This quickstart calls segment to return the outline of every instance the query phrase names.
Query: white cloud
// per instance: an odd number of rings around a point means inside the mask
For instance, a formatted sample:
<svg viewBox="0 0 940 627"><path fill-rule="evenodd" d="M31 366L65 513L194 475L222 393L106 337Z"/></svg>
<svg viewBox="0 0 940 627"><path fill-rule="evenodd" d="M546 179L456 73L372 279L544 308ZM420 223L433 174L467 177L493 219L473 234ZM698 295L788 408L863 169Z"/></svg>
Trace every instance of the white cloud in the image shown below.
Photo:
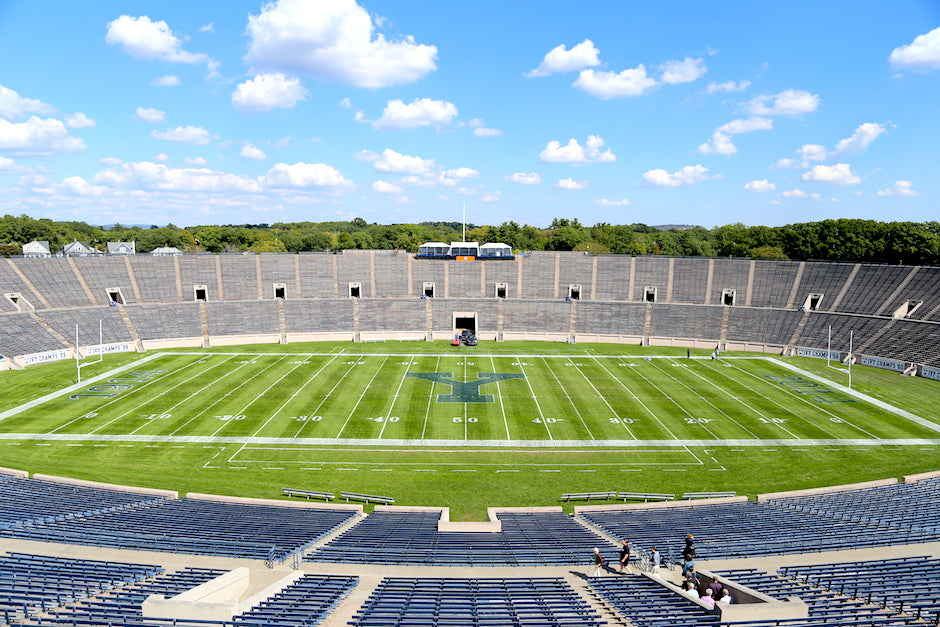
<svg viewBox="0 0 940 627"><path fill-rule="evenodd" d="M582 70L573 86L599 98L606 99L638 96L659 84L656 80L647 76L645 66L641 64L635 68L623 70L620 74L611 71L603 72L597 72L591 69Z"/></svg>
<svg viewBox="0 0 940 627"><path fill-rule="evenodd" d="M558 189L569 190L579 190L583 189L587 186L587 182L582 182L576 181L570 177L568 178L558 180L555 187Z"/></svg>
<svg viewBox="0 0 940 627"><path fill-rule="evenodd" d="M169 155L168 155L164 153L159 153L153 157L155 160L161 162L161 163L169 161Z"/></svg>
<svg viewBox="0 0 940 627"><path fill-rule="evenodd" d="M154 108L148 108L138 107L135 113L137 118L146 122L153 123L159 123L165 121L165 112Z"/></svg>
<svg viewBox="0 0 940 627"><path fill-rule="evenodd" d="M940 69L940 26L924 34L917 36L911 44L904 45L894 49L889 56L889 62L894 69L931 70Z"/></svg>
<svg viewBox="0 0 940 627"><path fill-rule="evenodd" d="M782 196L786 198L807 198L819 201L821 198L820 194L816 193L808 193L802 190L798 189L795 189L782 192Z"/></svg>
<svg viewBox="0 0 940 627"><path fill-rule="evenodd" d="M737 153L738 149L732 142L729 136L716 130L708 141L700 145L697 149L699 153L707 155L731 155Z"/></svg>
<svg viewBox="0 0 940 627"><path fill-rule="evenodd" d="M740 92L745 90L750 86L751 82L747 80L743 80L738 82L732 81L728 81L720 83L712 82L707 86L706 91L711 94L718 93L727 93Z"/></svg>
<svg viewBox="0 0 940 627"><path fill-rule="evenodd" d="M351 99L349 97L345 97L339 102L339 106L342 108L351 109L352 107Z"/></svg>
<svg viewBox="0 0 940 627"><path fill-rule="evenodd" d="M824 146L816 144L805 144L796 151L805 164L807 161L820 161L826 159L829 154ZM801 167L808 167L808 165L804 165Z"/></svg>
<svg viewBox="0 0 940 627"><path fill-rule="evenodd" d="M481 119L475 118L468 123L470 127L474 128L473 134L478 137L490 137L502 135L504 131L487 127L485 122Z"/></svg>
<svg viewBox="0 0 940 627"><path fill-rule="evenodd" d="M215 23L211 22L209 23L204 25L199 28L199 32L206 33L213 33L214 31L214 24Z"/></svg>
<svg viewBox="0 0 940 627"><path fill-rule="evenodd" d="M541 176L535 172L526 173L518 172L511 175L504 177L505 180L514 183L522 185L535 185L541 183Z"/></svg>
<svg viewBox="0 0 940 627"><path fill-rule="evenodd" d="M756 193L767 193L776 189L776 185L765 179L761 180L754 180L744 185L744 189Z"/></svg>
<svg viewBox="0 0 940 627"><path fill-rule="evenodd" d="M437 167L434 159L423 159L419 157L406 155L387 148L380 155L369 150L354 154L354 158L360 161L372 162L376 171L394 174L425 175Z"/></svg>
<svg viewBox="0 0 940 627"><path fill-rule="evenodd" d="M493 191L491 192L487 192L481 195L479 198L480 201L485 203L498 202L501 198L501 191Z"/></svg>
<svg viewBox="0 0 940 627"><path fill-rule="evenodd" d="M239 153L241 157L252 160L263 160L267 158L264 152L260 149L251 144L248 144L243 147Z"/></svg>
<svg viewBox="0 0 940 627"><path fill-rule="evenodd" d="M106 157L99 160L99 163L108 167L111 167L119 165L123 163L121 159L113 157Z"/></svg>
<svg viewBox="0 0 940 627"><path fill-rule="evenodd" d="M761 130L773 130L773 119L764 117L750 117L745 119L735 119L717 128L717 131L725 134L732 135Z"/></svg>
<svg viewBox="0 0 940 627"><path fill-rule="evenodd" d="M412 103L406 104L400 99L388 101L381 118L373 122L373 127L380 130L391 129L403 129L430 126L442 127L450 123L458 114L457 108L454 104L441 100L434 100L427 98L416 99Z"/></svg>
<svg viewBox="0 0 940 627"><path fill-rule="evenodd" d="M54 114L57 110L51 105L47 104L35 99L23 98L15 91L0 84L0 117L9 120L21 119L30 113L47 114Z"/></svg>
<svg viewBox="0 0 940 627"><path fill-rule="evenodd" d="M527 77L544 77L557 72L566 72L583 69L587 67L599 65L600 61L598 57L599 51L590 39L586 39L568 50L564 44L558 45L546 54L538 67L523 75Z"/></svg>
<svg viewBox="0 0 940 627"><path fill-rule="evenodd" d="M198 167L202 167L207 166L208 162L204 157L199 156L197 157L185 157L183 160L184 165Z"/></svg>
<svg viewBox="0 0 940 627"><path fill-rule="evenodd" d="M172 168L163 164L150 162L132 162L98 172L93 179L93 183L109 187L178 192L212 192L221 193L228 192L257 193L263 191L257 180L242 176L201 168Z"/></svg>
<svg viewBox="0 0 940 627"><path fill-rule="evenodd" d="M355 187L353 183L345 178L334 168L323 163L309 163L299 162L292 165L278 163L267 172L264 176L259 178L259 182L267 188L321 189L338 191Z"/></svg>
<svg viewBox="0 0 940 627"><path fill-rule="evenodd" d="M864 123L857 128L851 137L839 141L834 151L831 156L835 158L842 158L856 155L864 152L871 143L887 130L881 124L871 123Z"/></svg>
<svg viewBox="0 0 940 627"><path fill-rule="evenodd" d="M78 112L74 114L65 115L65 122L68 127L76 129L85 128L90 128L95 126L95 121L84 114L84 113Z"/></svg>
<svg viewBox="0 0 940 627"><path fill-rule="evenodd" d="M606 144L600 136L589 135L583 148L573 137L564 147L559 141L551 140L539 156L540 160L544 162L579 164L577 163L612 162L616 160L616 156L608 149L602 153L600 149Z"/></svg>
<svg viewBox="0 0 940 627"><path fill-rule="evenodd" d="M641 183L647 185L663 187L677 187L691 185L701 181L710 179L707 175L708 169L700 165L686 166L674 173L670 174L662 169L656 169L648 171L642 175Z"/></svg>
<svg viewBox="0 0 940 627"><path fill-rule="evenodd" d="M902 180L897 180L893 186L876 192L876 195L880 197L891 196L895 196L910 197L919 195L919 192L912 189L912 184L910 181Z"/></svg>
<svg viewBox="0 0 940 627"><path fill-rule="evenodd" d="M681 61L667 61L658 67L662 71L661 82L669 84L676 84L694 81L704 75L707 71L703 59L694 59L688 57Z"/></svg>
<svg viewBox="0 0 940 627"><path fill-rule="evenodd" d="M180 39L174 35L165 21L153 21L147 16L134 17L123 15L109 23L105 41L110 45L119 45L129 55L142 60L157 60L186 63L208 63L212 60L206 54L196 54L182 50Z"/></svg>
<svg viewBox="0 0 940 627"><path fill-rule="evenodd" d="M254 68L299 73L367 88L375 88L414 82L436 69L437 47L432 45L417 44L411 36L391 42L381 33L375 35L373 21L368 12L353 0L277 0L263 5L259 15L249 15L247 31L250 40L245 61Z"/></svg>
<svg viewBox="0 0 940 627"><path fill-rule="evenodd" d="M763 95L756 97L744 104L744 111L753 116L792 115L799 115L815 111L820 103L820 97L803 90L789 89L773 95Z"/></svg>
<svg viewBox="0 0 940 627"><path fill-rule="evenodd" d="M802 180L810 182L816 182L840 185L851 185L860 183L861 179L851 171L850 165L846 163L840 163L830 166L822 165L818 165L808 172L802 174Z"/></svg>
<svg viewBox="0 0 940 627"><path fill-rule="evenodd" d="M232 106L239 111L249 113L265 113L277 108L290 109L307 98L307 91L300 82L298 78L286 76L282 73L262 73L249 80L239 84L231 96Z"/></svg>
<svg viewBox="0 0 940 627"><path fill-rule="evenodd" d="M377 180L372 185L372 190L378 193L387 194L399 194L403 192L403 188L383 180Z"/></svg>
<svg viewBox="0 0 940 627"><path fill-rule="evenodd" d="M36 116L31 116L24 122L16 123L0 118L0 152L29 156L46 156L59 153L65 153L82 151L87 148L82 140L71 135L62 121L51 118L40 118Z"/></svg>
<svg viewBox="0 0 940 627"><path fill-rule="evenodd" d="M471 168L463 167L455 169L447 170L445 175L450 178L462 179L473 178L478 178L480 175L479 171Z"/></svg>
<svg viewBox="0 0 940 627"><path fill-rule="evenodd" d="M0 173L22 173L29 172L29 169L16 163L14 159L0 156Z"/></svg>
<svg viewBox="0 0 940 627"><path fill-rule="evenodd" d="M161 77L154 79L150 82L151 86L164 87L172 87L180 85L181 81L177 75L166 75Z"/></svg>
<svg viewBox="0 0 940 627"><path fill-rule="evenodd" d="M195 145L204 145L210 142L210 135L207 130L200 127L187 126L185 127L178 127L162 132L152 131L150 135L154 139L178 142Z"/></svg>
<svg viewBox="0 0 940 627"><path fill-rule="evenodd" d="M628 199L612 200L606 198L602 198L594 201L597 206L613 208L620 207L628 206L630 203Z"/></svg>

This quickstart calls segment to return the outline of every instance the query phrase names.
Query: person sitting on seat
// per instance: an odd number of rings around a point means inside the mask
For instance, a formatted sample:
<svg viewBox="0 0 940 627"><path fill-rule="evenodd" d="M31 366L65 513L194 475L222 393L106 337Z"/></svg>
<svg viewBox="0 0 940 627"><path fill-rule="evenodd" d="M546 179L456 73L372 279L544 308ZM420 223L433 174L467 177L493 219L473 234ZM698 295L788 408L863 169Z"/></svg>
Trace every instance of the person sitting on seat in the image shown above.
<svg viewBox="0 0 940 627"><path fill-rule="evenodd" d="M701 597L701 601L710 608L714 608L715 602L711 588L705 590L704 594L705 595Z"/></svg>
<svg viewBox="0 0 940 627"><path fill-rule="evenodd" d="M685 581L683 593L690 598L698 599L699 595L694 583L690 581Z"/></svg>
<svg viewBox="0 0 940 627"><path fill-rule="evenodd" d="M728 589L722 589L722 596L716 601L719 603L732 604L732 598L729 593Z"/></svg>

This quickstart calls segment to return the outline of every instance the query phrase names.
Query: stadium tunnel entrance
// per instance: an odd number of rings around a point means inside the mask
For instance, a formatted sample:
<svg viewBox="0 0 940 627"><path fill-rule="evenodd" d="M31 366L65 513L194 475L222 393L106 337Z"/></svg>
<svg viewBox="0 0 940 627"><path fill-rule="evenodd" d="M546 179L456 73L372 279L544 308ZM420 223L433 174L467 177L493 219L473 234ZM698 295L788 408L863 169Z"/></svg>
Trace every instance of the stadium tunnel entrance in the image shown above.
<svg viewBox="0 0 940 627"><path fill-rule="evenodd" d="M459 334L464 330L470 331L473 335L477 335L477 312L453 312L453 331L455 334Z"/></svg>

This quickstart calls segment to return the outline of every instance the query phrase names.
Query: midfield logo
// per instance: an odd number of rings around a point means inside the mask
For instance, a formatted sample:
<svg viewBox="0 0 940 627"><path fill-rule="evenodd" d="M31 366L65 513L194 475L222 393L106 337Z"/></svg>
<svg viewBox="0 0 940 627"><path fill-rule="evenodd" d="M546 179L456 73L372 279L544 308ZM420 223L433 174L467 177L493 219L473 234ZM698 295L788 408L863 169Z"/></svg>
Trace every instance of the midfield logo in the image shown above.
<svg viewBox="0 0 940 627"><path fill-rule="evenodd" d="M525 374L517 373L482 373L477 373L478 381L459 381L451 378L454 373L407 373L406 376L423 379L451 386L451 394L438 394L437 402L464 403L484 403L495 402L492 394L479 394L479 388L483 385L511 379L525 378Z"/></svg>

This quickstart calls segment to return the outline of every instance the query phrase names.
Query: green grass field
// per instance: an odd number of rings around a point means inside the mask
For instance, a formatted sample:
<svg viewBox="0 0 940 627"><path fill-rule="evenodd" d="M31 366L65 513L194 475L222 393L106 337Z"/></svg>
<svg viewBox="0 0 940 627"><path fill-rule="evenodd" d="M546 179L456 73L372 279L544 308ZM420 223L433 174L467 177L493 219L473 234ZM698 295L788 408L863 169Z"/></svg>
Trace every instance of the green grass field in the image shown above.
<svg viewBox="0 0 940 627"><path fill-rule="evenodd" d="M940 385L867 368L855 368L853 390L846 388L847 374L820 361L742 354L712 360L700 352L687 359L685 350L617 346L510 343L454 348L442 343L393 343L385 344L314 344L119 355L83 369L84 384L76 385L74 364L54 364L0 375L5 384L0 400L0 464L24 470L189 491L278 497L282 487L368 492L394 496L400 505L450 505L454 518L481 518L486 506L557 504L561 492L620 489L642 491L736 490L743 494L858 481L936 469L940 442Z"/></svg>

